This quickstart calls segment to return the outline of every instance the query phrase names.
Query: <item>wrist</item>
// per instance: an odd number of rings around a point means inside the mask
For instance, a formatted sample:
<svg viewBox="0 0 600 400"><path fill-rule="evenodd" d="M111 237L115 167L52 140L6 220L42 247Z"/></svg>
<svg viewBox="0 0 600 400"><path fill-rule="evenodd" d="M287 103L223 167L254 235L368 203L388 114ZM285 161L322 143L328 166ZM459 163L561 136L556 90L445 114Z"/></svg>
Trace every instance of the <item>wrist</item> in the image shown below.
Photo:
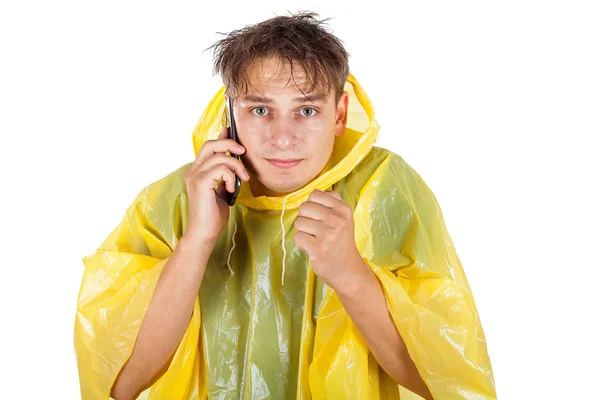
<svg viewBox="0 0 600 400"><path fill-rule="evenodd" d="M216 243L217 239L215 238L206 237L201 235L192 235L184 234L179 241L176 248L180 250L178 251L183 251L196 253L200 253L204 252L210 255Z"/></svg>
<svg viewBox="0 0 600 400"><path fill-rule="evenodd" d="M337 293L339 298L353 298L363 292L365 285L370 284L375 277L370 268L360 257L356 261L350 264L347 273L339 281L332 285L332 289Z"/></svg>

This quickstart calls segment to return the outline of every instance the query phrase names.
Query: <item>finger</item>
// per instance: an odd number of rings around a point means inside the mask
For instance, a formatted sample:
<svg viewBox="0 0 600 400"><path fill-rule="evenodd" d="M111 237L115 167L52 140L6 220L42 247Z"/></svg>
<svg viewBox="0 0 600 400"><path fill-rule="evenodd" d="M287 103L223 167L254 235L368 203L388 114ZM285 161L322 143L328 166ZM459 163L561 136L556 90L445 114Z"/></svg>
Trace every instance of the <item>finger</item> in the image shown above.
<svg viewBox="0 0 600 400"><path fill-rule="evenodd" d="M222 180L227 190L232 193L234 192L235 188L235 177L232 171L226 166L221 164L206 172L206 188L215 189Z"/></svg>
<svg viewBox="0 0 600 400"><path fill-rule="evenodd" d="M302 250L308 253L311 249L315 248L317 239L313 236L302 232L297 232L294 236L294 242L297 247Z"/></svg>
<svg viewBox="0 0 600 400"><path fill-rule="evenodd" d="M241 179L245 181L249 180L249 175L242 162L228 155L216 154L209 158L205 163L198 167L198 172L207 171L213 168L218 165L226 165L238 175Z"/></svg>
<svg viewBox="0 0 600 400"><path fill-rule="evenodd" d="M226 187L225 182L221 182L217 187L216 189L215 189L218 195L225 199L228 192L227 188Z"/></svg>
<svg viewBox="0 0 600 400"><path fill-rule="evenodd" d="M229 130L228 128L224 126L221 130L219 134L218 139L225 139L229 137Z"/></svg>
<svg viewBox="0 0 600 400"><path fill-rule="evenodd" d="M322 223L314 219L299 216L294 222L294 226L297 232L301 232L315 236L322 230Z"/></svg>
<svg viewBox="0 0 600 400"><path fill-rule="evenodd" d="M343 200L340 194L337 192L333 190L327 190L329 191L325 191L325 193L335 198L335 199L343 201Z"/></svg>
<svg viewBox="0 0 600 400"><path fill-rule="evenodd" d="M308 202L308 201L299 206L298 211L299 217L303 217L312 219L318 221L326 221L331 215L331 209L318 203L314 202Z"/></svg>
<svg viewBox="0 0 600 400"><path fill-rule="evenodd" d="M309 202L317 203L329 208L334 208L339 207L339 200L334 197L326 192L322 191L316 188L309 196L307 200Z"/></svg>
<svg viewBox="0 0 600 400"><path fill-rule="evenodd" d="M233 140L231 139L219 139L217 140L207 140L203 145L199 151L197 156L191 168L194 168L198 166L203 164L206 160L215 154L220 153L224 154L228 152L239 155L245 153L245 148Z"/></svg>

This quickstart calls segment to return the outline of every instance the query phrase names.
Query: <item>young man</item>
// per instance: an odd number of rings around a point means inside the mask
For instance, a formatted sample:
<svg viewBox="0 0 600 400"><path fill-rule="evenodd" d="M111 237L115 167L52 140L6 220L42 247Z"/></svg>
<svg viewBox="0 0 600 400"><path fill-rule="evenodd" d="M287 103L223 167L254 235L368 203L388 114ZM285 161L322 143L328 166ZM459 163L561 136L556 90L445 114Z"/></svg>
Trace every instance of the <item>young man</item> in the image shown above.
<svg viewBox="0 0 600 400"><path fill-rule="evenodd" d="M223 78L224 88L215 95L192 133L196 160L143 189L128 210L122 222L93 255L84 258L85 270L78 305L75 336L82 394L85 399L134 399L142 392L150 399L287 399L388 399L433 398L495 398L494 383L484 335L471 292L436 199L419 175L395 153L373 146L379 129L368 97L348 68L348 55L339 41L311 13L277 17L232 33L215 45L215 68ZM227 137L225 99L232 98L240 144ZM235 175L243 181L235 206L229 207L223 197L234 190Z"/></svg>

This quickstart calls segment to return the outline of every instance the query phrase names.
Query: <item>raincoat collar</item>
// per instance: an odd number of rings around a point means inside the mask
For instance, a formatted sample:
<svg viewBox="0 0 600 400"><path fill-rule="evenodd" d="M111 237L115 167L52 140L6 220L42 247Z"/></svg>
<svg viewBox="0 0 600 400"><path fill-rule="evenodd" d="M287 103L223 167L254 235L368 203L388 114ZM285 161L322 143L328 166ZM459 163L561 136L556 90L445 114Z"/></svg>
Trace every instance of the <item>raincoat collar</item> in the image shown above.
<svg viewBox="0 0 600 400"><path fill-rule="evenodd" d="M350 74L345 85L345 89L349 95L348 117L346 129L343 135L336 137L333 152L327 166L321 174L303 187L285 196L278 197L272 196L254 196L247 182L243 183L236 203L246 207L259 210L283 210L298 208L308 197L314 189L327 190L347 175L361 162L371 149L379 134L379 125L375 119L372 103L363 89L354 76ZM225 90L223 86L214 96L197 123L192 135L195 157L206 140L216 139L224 125L226 107Z"/></svg>

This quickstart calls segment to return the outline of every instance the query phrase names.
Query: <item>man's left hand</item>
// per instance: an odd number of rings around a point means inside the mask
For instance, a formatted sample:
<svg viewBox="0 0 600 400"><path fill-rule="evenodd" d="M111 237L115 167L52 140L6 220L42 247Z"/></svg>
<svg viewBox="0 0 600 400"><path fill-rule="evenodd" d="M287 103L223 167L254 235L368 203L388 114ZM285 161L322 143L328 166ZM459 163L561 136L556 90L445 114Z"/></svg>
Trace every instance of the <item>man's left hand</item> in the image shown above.
<svg viewBox="0 0 600 400"><path fill-rule="evenodd" d="M311 262L314 272L329 286L336 291L351 283L357 282L368 267L364 262L355 244L353 212L349 205L345 203L337 192L316 190L309 195L306 202L299 207L299 214L294 224L296 231L294 239L296 246L307 253Z"/></svg>

